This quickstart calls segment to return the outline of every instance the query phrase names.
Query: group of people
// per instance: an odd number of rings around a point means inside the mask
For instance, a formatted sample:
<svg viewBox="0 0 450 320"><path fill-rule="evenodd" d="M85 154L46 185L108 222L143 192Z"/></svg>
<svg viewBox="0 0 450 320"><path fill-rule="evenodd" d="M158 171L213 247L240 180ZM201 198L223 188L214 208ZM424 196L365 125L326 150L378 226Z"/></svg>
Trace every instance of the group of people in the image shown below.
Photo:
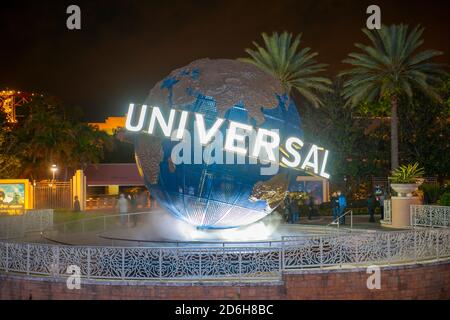
<svg viewBox="0 0 450 320"><path fill-rule="evenodd" d="M125 194L121 193L117 202L117 206L120 216L121 224L126 224L126 216L127 212L134 213L138 212L138 206L140 202L143 209L147 204L147 197L146 193L138 193L140 194L135 193L129 194L125 196ZM135 226L137 224L136 220L138 216L136 215L132 215L132 220Z"/></svg>
<svg viewBox="0 0 450 320"><path fill-rule="evenodd" d="M338 192L333 192L331 198L331 207L333 219L333 222L337 223L339 220L339 224L345 224L345 211L347 207L347 200L345 196L341 191L336 191Z"/></svg>
<svg viewBox="0 0 450 320"><path fill-rule="evenodd" d="M292 199L288 191L284 200L284 217L286 222L293 224L298 223L300 219L300 204L296 199ZM311 220L313 216L317 214L317 210L314 197L310 194L307 201L308 211L308 220Z"/></svg>

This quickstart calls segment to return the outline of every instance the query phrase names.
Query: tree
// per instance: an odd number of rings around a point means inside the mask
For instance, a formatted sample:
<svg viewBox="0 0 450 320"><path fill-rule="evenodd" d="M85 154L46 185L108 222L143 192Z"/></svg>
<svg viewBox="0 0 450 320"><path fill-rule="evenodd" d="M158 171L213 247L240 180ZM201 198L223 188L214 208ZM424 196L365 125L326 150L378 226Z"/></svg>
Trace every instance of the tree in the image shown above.
<svg viewBox="0 0 450 320"><path fill-rule="evenodd" d="M14 149L17 142L15 136L11 134L12 126L10 122L8 124L6 112L5 114L1 108L0 110L0 178L12 178L17 176L20 172L21 167L19 159L14 153Z"/></svg>
<svg viewBox="0 0 450 320"><path fill-rule="evenodd" d="M239 60L245 62L250 63L256 66L280 80L287 93L290 94L292 89L297 90L299 94L311 103L316 107L322 105L322 101L316 92L329 92L331 81L326 78L315 75L325 70L326 64L317 63L315 57L319 54L313 51L308 47L299 50L301 34L297 35L292 43L292 33L283 32L280 36L276 32L269 36L265 33L262 33L265 49L254 42L253 43L257 50L248 49L244 50L250 55L250 58L240 58Z"/></svg>
<svg viewBox="0 0 450 320"><path fill-rule="evenodd" d="M355 106L365 101L371 102L378 98L388 98L391 106L391 169L397 168L399 164L398 145L398 104L401 96L405 95L412 100L414 88L436 101L443 102L434 85L439 82L441 76L447 74L442 69L442 65L431 61L431 59L443 53L435 50L416 51L423 43L422 36L424 29L418 25L410 31L406 25L384 26L378 30L362 29L371 42L371 45L355 44L357 48L361 49L363 53L350 53L348 58L342 62L349 64L353 67L339 74L345 78L343 95L351 106Z"/></svg>
<svg viewBox="0 0 450 320"><path fill-rule="evenodd" d="M339 80L333 84L333 92L325 94L322 98L324 103L322 107L317 109L307 104L301 107L302 121L305 133L305 140L312 140L330 151L329 163L331 175L331 181L333 186L351 194L355 198L364 198L370 189L371 177L384 175L389 171L386 169L387 163L388 150L386 146L386 133L388 129L383 121L372 128L373 119L364 117L354 117L354 108L346 104L341 94L342 86Z"/></svg>
<svg viewBox="0 0 450 320"><path fill-rule="evenodd" d="M19 161L21 169L20 176L35 179L42 179L48 177L48 172L50 165L57 164L66 179L71 171L83 168L89 163L97 163L103 158L104 150L110 146L110 139L108 135L94 127L80 122L72 110L68 110L57 100L44 97L37 97L21 108L23 113L18 124L14 125L9 132L9 136L14 142L11 152Z"/></svg>
<svg viewBox="0 0 450 320"><path fill-rule="evenodd" d="M412 163L418 161L425 169L427 176L449 177L450 157L446 156L450 154L450 104L447 103L444 107L437 105L436 102L420 93L411 101L404 102L408 107L406 113L406 108L399 110L399 117L403 120L399 126L400 132L400 140L404 148L403 154L406 161ZM438 89L444 99L449 99L450 95L450 78Z"/></svg>

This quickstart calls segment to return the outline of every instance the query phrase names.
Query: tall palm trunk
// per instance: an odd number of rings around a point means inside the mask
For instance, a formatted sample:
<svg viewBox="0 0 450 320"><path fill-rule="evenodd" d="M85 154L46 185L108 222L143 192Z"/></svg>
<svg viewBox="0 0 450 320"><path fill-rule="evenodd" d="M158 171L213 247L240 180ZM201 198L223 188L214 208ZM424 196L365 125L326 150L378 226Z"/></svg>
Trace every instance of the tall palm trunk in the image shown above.
<svg viewBox="0 0 450 320"><path fill-rule="evenodd" d="M395 95L391 97L391 168L392 170L396 169L399 165L398 144L398 117L397 113L398 109L398 99Z"/></svg>

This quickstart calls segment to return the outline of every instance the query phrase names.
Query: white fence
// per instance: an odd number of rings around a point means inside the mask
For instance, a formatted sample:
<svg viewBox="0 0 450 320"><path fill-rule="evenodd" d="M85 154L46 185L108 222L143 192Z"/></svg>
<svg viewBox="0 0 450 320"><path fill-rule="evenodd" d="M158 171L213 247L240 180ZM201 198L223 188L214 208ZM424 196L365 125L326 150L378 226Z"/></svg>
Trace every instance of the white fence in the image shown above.
<svg viewBox="0 0 450 320"><path fill-rule="evenodd" d="M24 214L20 215L5 216L0 218L0 239L6 239L22 237L28 232L41 231L49 228L53 226L53 209L44 209L40 210L26 210Z"/></svg>
<svg viewBox="0 0 450 320"><path fill-rule="evenodd" d="M179 279L184 280L241 279L272 279L280 276L283 270L332 267L344 268L361 265L403 263L450 257L450 229L445 228L433 229L426 228L395 232L363 232L354 234L295 237L286 238L276 247L226 247L222 248L186 247L159 248L151 247L114 247L68 246L41 244L0 242L0 271L51 276L64 276L70 264L80 266L82 276L88 279L145 280L170 280Z"/></svg>
<svg viewBox="0 0 450 320"><path fill-rule="evenodd" d="M419 205L411 205L410 209L411 219L411 226L428 227L450 227L450 206Z"/></svg>
<svg viewBox="0 0 450 320"><path fill-rule="evenodd" d="M450 227L450 206L422 205L410 205L410 214L411 226L416 227ZM392 224L392 213L391 200L384 200L384 219L380 222L383 224Z"/></svg>
<svg viewBox="0 0 450 320"><path fill-rule="evenodd" d="M383 224L391 224L392 222L392 213L391 204L391 200L384 200L384 216L382 221L380 222Z"/></svg>

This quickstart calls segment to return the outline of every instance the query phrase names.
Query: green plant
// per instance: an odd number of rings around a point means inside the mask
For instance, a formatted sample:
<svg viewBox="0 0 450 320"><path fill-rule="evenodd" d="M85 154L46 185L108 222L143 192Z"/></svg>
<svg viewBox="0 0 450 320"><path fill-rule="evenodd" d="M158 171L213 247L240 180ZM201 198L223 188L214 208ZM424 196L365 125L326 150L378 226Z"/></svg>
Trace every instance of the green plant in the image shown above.
<svg viewBox="0 0 450 320"><path fill-rule="evenodd" d="M436 204L439 199L441 195L444 191L445 190L438 185L440 184L432 183L427 183L422 185L418 188L423 192L424 203L427 204Z"/></svg>
<svg viewBox="0 0 450 320"><path fill-rule="evenodd" d="M403 165L402 165L396 169L391 172L391 183L404 184L416 183L419 179L423 177L424 173L424 169L423 167L419 167L419 163L417 162L413 164Z"/></svg>
<svg viewBox="0 0 450 320"><path fill-rule="evenodd" d="M450 192L445 192L440 198L438 202L439 205L444 206L450 206Z"/></svg>
<svg viewBox="0 0 450 320"><path fill-rule="evenodd" d="M292 33L284 32L280 35L275 32L270 36L262 32L265 48L254 42L255 50L249 49L244 50L251 56L248 58L241 58L238 60L252 64L279 79L289 95L291 89L296 89L301 96L302 96L316 107L321 106L323 103L317 92L331 92L330 86L331 81L324 77L319 77L316 74L325 70L326 64L317 63L315 58L318 54L307 47L299 49L301 34L297 35L292 42Z"/></svg>

